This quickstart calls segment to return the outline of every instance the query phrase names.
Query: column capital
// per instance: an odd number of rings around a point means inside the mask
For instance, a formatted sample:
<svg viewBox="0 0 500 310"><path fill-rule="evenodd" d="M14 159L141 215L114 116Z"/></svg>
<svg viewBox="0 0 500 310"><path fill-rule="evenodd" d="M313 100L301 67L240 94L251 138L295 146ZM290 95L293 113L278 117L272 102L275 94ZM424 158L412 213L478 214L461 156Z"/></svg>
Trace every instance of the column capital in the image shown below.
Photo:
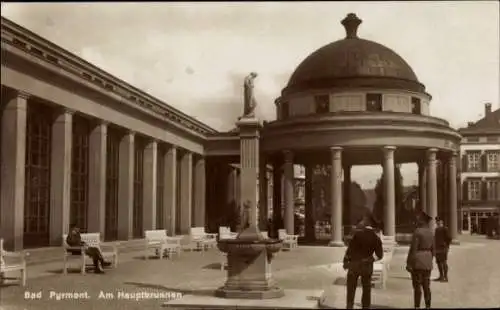
<svg viewBox="0 0 500 310"><path fill-rule="evenodd" d="M384 159L393 159L394 157L394 152L396 149L396 147L394 146L384 146L383 149L384 155Z"/></svg>
<svg viewBox="0 0 500 310"><path fill-rule="evenodd" d="M331 146L330 149L330 151L334 152L338 152L343 150L343 147L339 146Z"/></svg>
<svg viewBox="0 0 500 310"><path fill-rule="evenodd" d="M289 150L284 150L283 153L285 163L293 163L293 152Z"/></svg>
<svg viewBox="0 0 500 310"><path fill-rule="evenodd" d="M439 149L434 148L430 148L429 150L428 148L426 155L427 153L427 157L428 161L436 162L434 161L436 161L436 157L438 150Z"/></svg>
<svg viewBox="0 0 500 310"><path fill-rule="evenodd" d="M397 147L395 146L383 146L383 150L386 151L393 151L397 149Z"/></svg>
<svg viewBox="0 0 500 310"><path fill-rule="evenodd" d="M31 94L28 93L21 90L17 90L17 97L27 100L31 97Z"/></svg>

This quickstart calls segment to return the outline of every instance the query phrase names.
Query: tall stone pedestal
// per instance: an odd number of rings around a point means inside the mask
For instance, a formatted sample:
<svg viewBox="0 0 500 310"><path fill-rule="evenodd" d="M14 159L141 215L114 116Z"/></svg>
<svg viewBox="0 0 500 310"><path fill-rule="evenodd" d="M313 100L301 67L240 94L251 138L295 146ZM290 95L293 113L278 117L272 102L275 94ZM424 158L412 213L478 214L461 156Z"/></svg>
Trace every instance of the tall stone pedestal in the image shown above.
<svg viewBox="0 0 500 310"><path fill-rule="evenodd" d="M276 298L284 296L284 290L276 286L271 273L271 261L274 253L279 251L282 245L280 240L265 239L258 228L257 209L257 180L259 165L259 133L260 125L258 120L253 118L241 118L237 124L239 128L240 135L241 197L240 204L245 210L242 226L246 228L234 239L219 240L218 247L221 251L227 253L228 264L227 279L225 285L216 291L216 296L227 298L250 299L261 299Z"/></svg>

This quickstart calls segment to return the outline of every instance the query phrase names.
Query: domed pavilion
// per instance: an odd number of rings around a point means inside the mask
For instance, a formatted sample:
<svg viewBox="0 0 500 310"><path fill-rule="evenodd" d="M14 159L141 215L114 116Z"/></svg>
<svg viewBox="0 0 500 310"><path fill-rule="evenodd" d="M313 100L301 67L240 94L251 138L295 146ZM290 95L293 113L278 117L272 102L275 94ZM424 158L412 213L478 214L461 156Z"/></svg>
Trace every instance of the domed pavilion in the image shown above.
<svg viewBox="0 0 500 310"><path fill-rule="evenodd" d="M263 185L266 166L272 165L274 219L281 223L290 235L294 233L294 165L306 166L306 237L314 235L316 221L312 207L312 190L311 179L313 167L320 165L330 166L330 181L331 235L330 246L342 246L344 227L351 227L348 204L342 197L349 197L349 187L342 184L351 184L351 167L358 165L383 165L384 177L383 235L395 237L395 165L410 163L419 164L419 205L433 217L444 214L455 239L457 235L457 153L461 136L447 121L430 115L431 96L408 63L389 47L358 37L358 29L362 22L355 14L349 14L341 22L346 32L345 38L328 44L313 52L300 63L275 102L277 119L264 124L260 131L260 179ZM438 211L438 177L442 172L445 181L446 203L439 204L450 209ZM267 186L260 186L259 214L267 214ZM276 185L281 183L284 178L284 190ZM214 156L217 148L214 140ZM227 135L238 134L235 130ZM284 207L284 212L276 212Z"/></svg>

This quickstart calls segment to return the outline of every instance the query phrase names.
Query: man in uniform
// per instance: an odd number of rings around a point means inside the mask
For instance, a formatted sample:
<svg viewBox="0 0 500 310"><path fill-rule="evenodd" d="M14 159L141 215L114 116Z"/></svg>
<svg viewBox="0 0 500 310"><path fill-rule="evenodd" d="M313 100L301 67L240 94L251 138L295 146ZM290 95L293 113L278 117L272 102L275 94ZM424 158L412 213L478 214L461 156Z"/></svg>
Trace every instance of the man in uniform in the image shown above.
<svg viewBox="0 0 500 310"><path fill-rule="evenodd" d="M375 232L373 227L376 222L370 213L363 217L363 227L355 232L349 244L344 257L343 264L343 269L348 269L347 278L347 296L346 309L353 309L356 289L359 277L361 277L362 287L362 309L369 309L371 304L371 283L373 271L373 264L375 260L373 256L375 252L378 260L383 259L383 249L381 240Z"/></svg>
<svg viewBox="0 0 500 310"><path fill-rule="evenodd" d="M451 242L451 237L450 233L448 229L444 224L443 220L437 217L436 216L437 227L434 234L435 248L435 253L436 261L439 271L439 277L434 281L448 282L448 266L447 261L449 249Z"/></svg>
<svg viewBox="0 0 500 310"><path fill-rule="evenodd" d="M411 245L408 253L407 260L406 270L411 273L411 276L414 293L414 305L415 309L420 308L422 293L423 292L426 309L430 309L431 305L430 275L433 268L433 257L435 252L434 247L434 238L432 230L429 228L429 224L432 218L422 211L417 218L417 227L413 233Z"/></svg>

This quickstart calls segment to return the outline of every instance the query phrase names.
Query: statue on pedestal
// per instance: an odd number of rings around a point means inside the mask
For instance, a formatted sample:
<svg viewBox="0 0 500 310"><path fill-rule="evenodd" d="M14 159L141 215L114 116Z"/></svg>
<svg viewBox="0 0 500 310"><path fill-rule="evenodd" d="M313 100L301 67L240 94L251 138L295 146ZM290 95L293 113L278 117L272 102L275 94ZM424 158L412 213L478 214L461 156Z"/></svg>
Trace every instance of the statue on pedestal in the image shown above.
<svg viewBox="0 0 500 310"><path fill-rule="evenodd" d="M257 105L257 103L254 97L254 79L258 76L256 72L252 72L247 76L245 77L244 82L244 109L243 114L241 118L252 118L255 116L254 112Z"/></svg>

